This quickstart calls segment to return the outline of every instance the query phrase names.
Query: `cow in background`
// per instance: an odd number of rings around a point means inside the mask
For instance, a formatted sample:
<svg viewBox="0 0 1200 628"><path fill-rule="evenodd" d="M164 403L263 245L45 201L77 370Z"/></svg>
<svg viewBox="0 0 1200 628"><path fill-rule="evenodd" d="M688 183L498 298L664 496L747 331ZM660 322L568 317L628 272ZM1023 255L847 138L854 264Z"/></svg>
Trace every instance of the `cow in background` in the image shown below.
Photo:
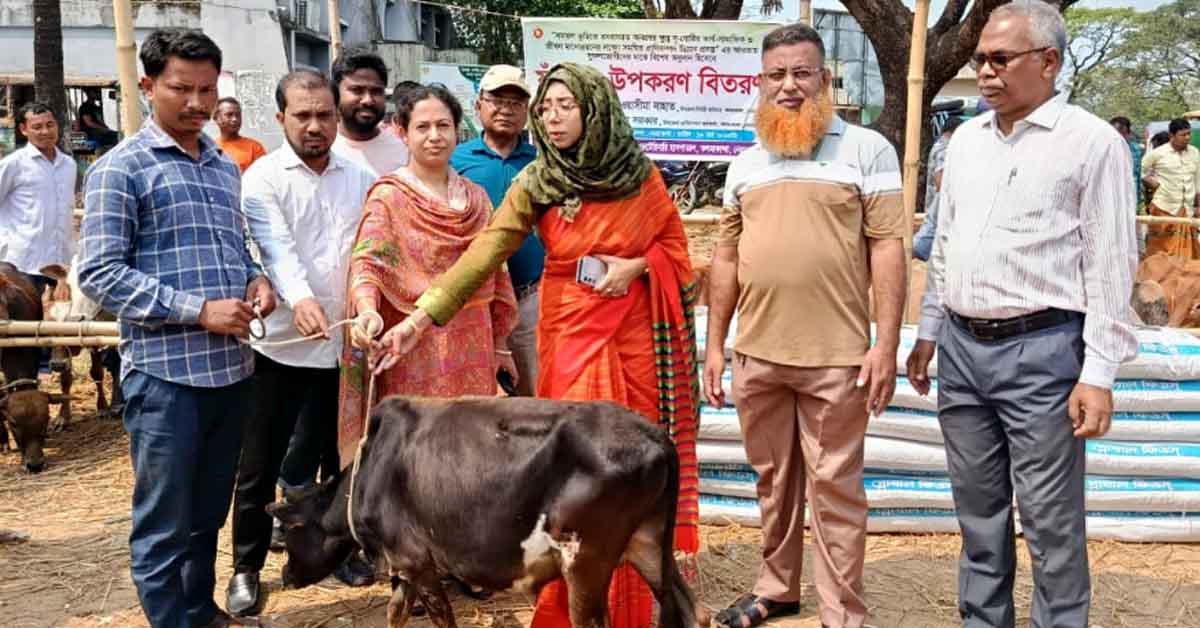
<svg viewBox="0 0 1200 628"><path fill-rule="evenodd" d="M78 278L73 259L70 271L58 265L50 265L39 270L40 274L56 280L57 286L42 297L45 304L45 321L62 322L115 321L115 317L103 311L78 288ZM89 348L91 358L90 375L97 388L97 411L100 416L117 414L124 403L119 383L120 359L116 347ZM51 356L51 370L60 373L63 395L70 395L73 384L72 358L80 354L83 349L78 347L54 347ZM111 406L106 398L103 384L105 370L111 374L113 383L112 401ZM57 421L65 425L70 421L72 414L70 404L63 404Z"/></svg>
<svg viewBox="0 0 1200 628"><path fill-rule="evenodd" d="M3 373L5 383L0 388L0 452L8 449L10 431L21 454L22 462L29 472L39 472L45 467L44 445L50 421L50 405L54 403L69 404L67 395L53 395L38 390L38 372L42 349L34 347L0 348L0 369ZM34 286L14 265L0 262L0 319L28 321L42 320L42 304Z"/></svg>
<svg viewBox="0 0 1200 628"><path fill-rule="evenodd" d="M1132 307L1146 325L1192 328L1200 327L1200 260L1187 260L1162 253L1157 253L1142 260L1138 268L1134 292L1131 297Z"/></svg>

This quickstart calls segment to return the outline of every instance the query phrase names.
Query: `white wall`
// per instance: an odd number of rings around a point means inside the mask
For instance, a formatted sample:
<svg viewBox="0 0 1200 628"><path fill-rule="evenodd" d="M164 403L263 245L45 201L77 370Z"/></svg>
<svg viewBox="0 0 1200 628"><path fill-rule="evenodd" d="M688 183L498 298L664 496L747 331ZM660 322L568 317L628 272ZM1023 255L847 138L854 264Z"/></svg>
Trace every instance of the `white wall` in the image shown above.
<svg viewBox="0 0 1200 628"><path fill-rule="evenodd" d="M270 151L284 142L282 132L274 116L277 110L274 98L275 85L288 69L281 26L269 11L275 8L275 0L222 0L228 4L239 4L242 9L224 9L205 6L201 18L201 28L221 47L223 55L223 79L221 83L221 96L232 96L239 99L243 108L243 134L258 140ZM216 134L215 125L209 124L210 133Z"/></svg>

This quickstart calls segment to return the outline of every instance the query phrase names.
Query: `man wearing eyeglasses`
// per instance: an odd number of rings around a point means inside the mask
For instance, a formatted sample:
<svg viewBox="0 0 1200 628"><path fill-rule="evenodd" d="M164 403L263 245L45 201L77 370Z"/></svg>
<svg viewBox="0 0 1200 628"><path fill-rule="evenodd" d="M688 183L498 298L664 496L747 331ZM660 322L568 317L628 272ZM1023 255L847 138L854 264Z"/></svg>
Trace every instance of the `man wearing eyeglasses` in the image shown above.
<svg viewBox="0 0 1200 628"><path fill-rule="evenodd" d="M1085 440L1107 433L1113 408L1111 389L1120 364L1135 357L1138 345L1127 315L1136 264L1135 202L1130 151L1121 136L1106 122L1071 104L1054 90L1066 40L1064 19L1054 6L1037 0L1017 0L993 10L972 58L980 91L993 110L962 125L949 143L937 231L917 343L907 361L908 377L922 395L932 388L927 369L936 347L940 349L937 386L939 414L963 544L959 564L959 610L965 627L1014 626L1015 557L1013 491L1033 564L1032 626L1088 626L1090 591L1084 503Z"/></svg>
<svg viewBox="0 0 1200 628"><path fill-rule="evenodd" d="M536 158L536 150L526 138L524 131L528 116L530 93L520 69L509 65L494 65L480 79L480 96L476 103L476 112L484 129L480 138L459 145L452 156L451 165L458 173L484 187L494 207L499 207L516 174ZM532 396L536 387L537 369L536 328L539 306L538 289L543 269L545 254L543 245L536 234L532 234L507 263L518 301L519 321L508 341L518 372L517 392L523 396Z"/></svg>

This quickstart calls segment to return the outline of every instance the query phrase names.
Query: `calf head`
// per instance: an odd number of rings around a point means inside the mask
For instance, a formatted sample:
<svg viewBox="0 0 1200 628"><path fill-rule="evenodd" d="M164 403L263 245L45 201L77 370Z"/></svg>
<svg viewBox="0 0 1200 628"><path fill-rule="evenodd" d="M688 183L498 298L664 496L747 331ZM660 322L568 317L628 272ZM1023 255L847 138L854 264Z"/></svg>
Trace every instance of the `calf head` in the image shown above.
<svg viewBox="0 0 1200 628"><path fill-rule="evenodd" d="M317 583L327 577L348 558L357 545L350 533L346 519L348 481L343 484L336 477L316 486L286 494L284 501L271 504L266 507L267 512L280 520L284 527L288 557L282 571L282 581L285 586L304 587Z"/></svg>
<svg viewBox="0 0 1200 628"><path fill-rule="evenodd" d="M37 382L32 380L19 380L0 388L0 418L10 430L21 454L22 462L28 471L34 473L41 472L45 468L44 447L50 416L49 407L51 403L61 403L65 400L63 395L50 394L37 390Z"/></svg>

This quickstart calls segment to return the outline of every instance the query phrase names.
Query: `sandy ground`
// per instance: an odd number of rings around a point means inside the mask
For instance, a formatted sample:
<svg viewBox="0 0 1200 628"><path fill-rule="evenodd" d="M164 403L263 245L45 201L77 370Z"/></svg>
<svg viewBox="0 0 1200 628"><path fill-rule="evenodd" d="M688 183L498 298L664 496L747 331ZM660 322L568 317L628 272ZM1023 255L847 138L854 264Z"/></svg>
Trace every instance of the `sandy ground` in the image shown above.
<svg viewBox="0 0 1200 628"><path fill-rule="evenodd" d="M15 453L0 454L0 530L17 530L30 536L25 542L0 545L0 624L9 628L145 626L130 577L127 544L132 477L128 459L128 442L119 420L95 418L95 387L85 376L89 359L86 353L75 361L78 419L65 431L48 437L48 470L36 476L24 472ZM1148 545L1096 542L1088 545L1093 577L1092 627L1200 627L1200 545ZM866 585L872 625L887 628L955 627L957 536L947 535L871 535L867 542ZM263 578L270 591L263 624L279 628L383 627L389 590L385 584L351 590L331 580L309 589L282 591L278 582L283 555L271 554ZM697 590L703 603L713 609L722 608L750 586L758 567L759 531L734 527L705 527ZM513 628L529 624L531 600L516 594L502 594L485 604L459 598L455 603L459 623L464 627ZM1028 558L1023 549L1016 594L1019 617L1027 617L1031 586ZM810 588L804 592L805 607L799 617L772 623L787 628L816 628L815 601ZM221 604L230 570L229 526L222 531L216 598ZM691 229L694 257L707 257L711 250L711 230ZM44 377L43 390L55 390L52 378ZM430 626L424 619L413 621L416 628ZM805 582L811 582L811 568L806 568Z"/></svg>

